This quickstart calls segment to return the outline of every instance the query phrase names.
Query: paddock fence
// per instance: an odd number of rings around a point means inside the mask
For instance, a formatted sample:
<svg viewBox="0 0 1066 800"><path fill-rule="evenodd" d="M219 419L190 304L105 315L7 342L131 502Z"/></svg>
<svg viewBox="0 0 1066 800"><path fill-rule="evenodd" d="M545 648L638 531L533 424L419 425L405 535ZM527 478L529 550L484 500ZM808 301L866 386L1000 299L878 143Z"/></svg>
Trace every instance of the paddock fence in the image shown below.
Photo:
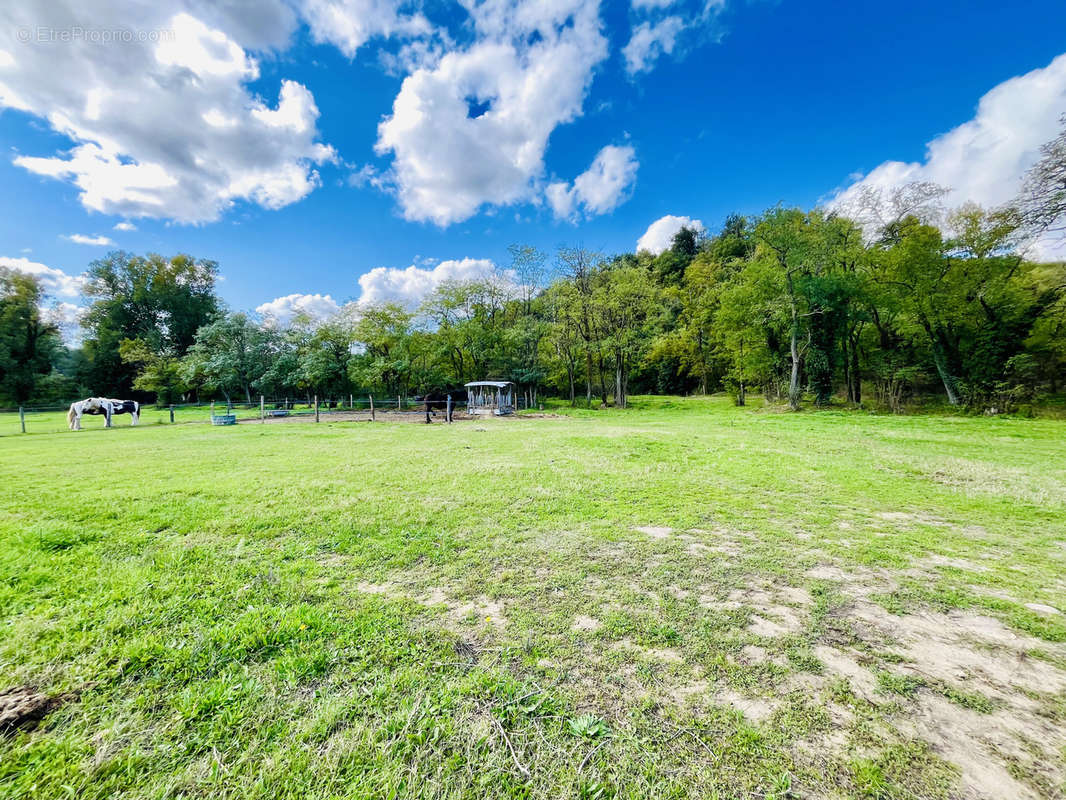
<svg viewBox="0 0 1066 800"><path fill-rule="evenodd" d="M145 404L141 406L139 426L182 424L224 425L229 424L276 424L306 422L389 422L426 423L439 424L448 422L447 400L430 400L427 416L427 400L390 396L372 395L323 398L261 398L252 403L221 401L167 405ZM69 403L0 409L0 437L40 433L55 433L68 431ZM82 430L104 429L106 422L104 416L83 415ZM465 401L451 401L452 421L470 420ZM130 415L113 416L112 426L116 428L130 427ZM525 398L517 398L517 410L526 410Z"/></svg>

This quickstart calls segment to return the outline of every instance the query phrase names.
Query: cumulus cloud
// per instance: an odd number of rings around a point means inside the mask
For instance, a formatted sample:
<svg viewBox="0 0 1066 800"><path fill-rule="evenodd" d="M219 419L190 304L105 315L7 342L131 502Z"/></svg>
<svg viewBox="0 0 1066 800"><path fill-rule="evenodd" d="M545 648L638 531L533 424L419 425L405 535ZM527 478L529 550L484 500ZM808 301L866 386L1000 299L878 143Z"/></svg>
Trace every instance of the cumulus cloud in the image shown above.
<svg viewBox="0 0 1066 800"><path fill-rule="evenodd" d="M674 53L683 35L690 41L699 37L719 41L723 33L719 20L721 13L725 8L725 0L633 0L632 8L636 16L643 18L633 26L629 40L622 50L627 73L632 77L652 69L659 58Z"/></svg>
<svg viewBox="0 0 1066 800"><path fill-rule="evenodd" d="M266 324L283 328L291 324L297 316L305 316L313 322L320 322L336 314L342 308L330 295L293 293L259 305L255 310L263 319Z"/></svg>
<svg viewBox="0 0 1066 800"><path fill-rule="evenodd" d="M496 270L493 261L486 259L464 258L460 260L445 260L431 267L412 265L402 269L396 268L376 267L358 278L361 292L358 302L361 306L377 305L385 303L397 303L409 309L416 309L428 295L442 283L484 280L493 276Z"/></svg>
<svg viewBox="0 0 1066 800"><path fill-rule="evenodd" d="M113 240L103 235L91 236L80 234L73 234L62 237L74 243L92 246L111 246L115 244Z"/></svg>
<svg viewBox="0 0 1066 800"><path fill-rule="evenodd" d="M655 255L660 254L671 246L674 235L684 227L702 232L706 230L704 225L700 220L685 216L665 215L652 223L637 242L637 251L647 251Z"/></svg>
<svg viewBox="0 0 1066 800"><path fill-rule="evenodd" d="M84 284L84 277L71 275L59 269L51 267L41 263L31 261L23 257L18 258L0 257L0 266L34 276L39 279L45 292L58 297L75 298L80 297Z"/></svg>
<svg viewBox="0 0 1066 800"><path fill-rule="evenodd" d="M557 127L580 116L594 66L607 56L607 41L602 33L597 0L557 0L551 3L523 0L518 2L462 0L473 21L476 39L469 47L448 52L433 63L418 68L404 80L390 114L379 126L376 150L392 157L391 175L404 217L411 220L431 221L443 227L469 218L484 205L504 206L535 197L549 136Z"/></svg>
<svg viewBox="0 0 1066 800"><path fill-rule="evenodd" d="M274 210L303 198L320 183L316 166L335 159L334 149L318 141L317 120L319 113L311 93L299 83L283 79L274 102L263 100L247 86L260 77L258 62L244 49L284 45L296 21L290 6L277 0L254 4L237 0L223 4L192 0L147 4L132 0L62 0L46 3L7 3L0 8L0 51L13 57L0 60L0 108L14 108L45 119L52 128L75 142L67 153L16 156L14 163L30 172L77 185L81 204L90 210L132 218L149 217L192 223L215 220L236 202L245 201ZM130 31L130 19L138 22L130 41L96 41L87 36L67 41L16 40L19 31L82 29L88 31Z"/></svg>
<svg viewBox="0 0 1066 800"><path fill-rule="evenodd" d="M138 227L132 223L125 221L118 223L114 225L113 229L117 231L127 232L136 231Z"/></svg>
<svg viewBox="0 0 1066 800"><path fill-rule="evenodd" d="M545 196L556 217L573 219L583 213L589 216L603 214L613 210L626 200L635 180L639 165L633 147L609 145L601 149L588 169L575 179L572 186L564 182L553 182L545 189Z"/></svg>
<svg viewBox="0 0 1066 800"><path fill-rule="evenodd" d="M987 207L995 207L1009 202L1016 197L1025 173L1039 157L1040 146L1058 135L1059 119L1066 104L1066 55L1060 55L1047 66L1007 80L993 88L981 98L972 119L933 139L927 144L925 160L918 162L886 161L834 195L828 205L835 208L850 208L860 202L864 192L889 196L893 189L915 182L933 182L951 190L945 201L950 207L971 201Z"/></svg>
<svg viewBox="0 0 1066 800"><path fill-rule="evenodd" d="M405 3L394 0L304 0L301 11L308 23L315 42L333 44L350 58L354 57L357 50L373 37L423 36L433 32L432 24L420 13L402 13L401 8Z"/></svg>
<svg viewBox="0 0 1066 800"><path fill-rule="evenodd" d="M672 53L679 35L686 25L680 16L668 16L656 22L641 22L633 31L630 39L623 49L627 72L631 75L650 70L660 55Z"/></svg>
<svg viewBox="0 0 1066 800"><path fill-rule="evenodd" d="M64 341L70 346L77 346L81 343L83 331L81 324L82 319L87 309L83 306L63 301L57 301L52 304L41 308L43 319L57 326Z"/></svg>

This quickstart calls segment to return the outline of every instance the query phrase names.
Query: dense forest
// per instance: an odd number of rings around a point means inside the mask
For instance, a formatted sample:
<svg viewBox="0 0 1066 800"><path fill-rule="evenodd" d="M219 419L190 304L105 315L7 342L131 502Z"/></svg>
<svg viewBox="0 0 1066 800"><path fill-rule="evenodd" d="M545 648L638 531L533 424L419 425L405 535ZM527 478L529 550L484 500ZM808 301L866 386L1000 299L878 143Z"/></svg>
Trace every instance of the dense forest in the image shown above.
<svg viewBox="0 0 1066 800"><path fill-rule="evenodd" d="M0 403L63 401L90 394L134 396L163 403L220 398L249 402L257 395L334 398L371 391L410 397L484 378L513 380L531 403L547 393L575 404L625 406L630 393L730 393L740 405L754 392L792 408L841 402L900 410L914 398L939 397L950 405L1009 412L1061 391L1066 359L1066 264L1028 258L1030 243L1062 228L1066 210L1066 132L1045 147L1017 204L1005 209L941 208L944 189L926 183L865 193L831 210L775 207L756 217L730 216L715 234L681 228L666 251L607 255L567 246L551 254L518 244L510 249L511 263L483 281L440 284L418 308L350 304L329 320L298 319L282 328L225 307L217 295L218 264L181 255L171 258L114 252L87 269L83 345L68 349L41 313L42 287L30 276L0 271Z"/></svg>

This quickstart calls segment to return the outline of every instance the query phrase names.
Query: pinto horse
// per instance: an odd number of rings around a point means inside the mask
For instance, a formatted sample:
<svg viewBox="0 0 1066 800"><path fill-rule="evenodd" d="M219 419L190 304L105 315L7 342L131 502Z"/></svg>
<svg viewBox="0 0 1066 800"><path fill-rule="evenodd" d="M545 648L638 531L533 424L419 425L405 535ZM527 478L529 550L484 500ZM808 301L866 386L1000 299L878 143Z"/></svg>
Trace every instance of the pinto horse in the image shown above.
<svg viewBox="0 0 1066 800"><path fill-rule="evenodd" d="M140 406L137 401L111 399L94 397L72 403L68 412L68 423L70 430L81 430L81 419L84 414L105 416L105 427L112 428L112 419L115 414L131 414L131 425L138 425Z"/></svg>

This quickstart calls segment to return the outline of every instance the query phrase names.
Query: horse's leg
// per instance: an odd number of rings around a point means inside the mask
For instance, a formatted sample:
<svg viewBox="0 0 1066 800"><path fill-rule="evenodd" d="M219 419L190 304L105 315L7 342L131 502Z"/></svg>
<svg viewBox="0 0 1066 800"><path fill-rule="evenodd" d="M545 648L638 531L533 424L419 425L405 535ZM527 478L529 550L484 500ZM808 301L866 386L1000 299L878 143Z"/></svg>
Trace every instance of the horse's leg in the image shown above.
<svg viewBox="0 0 1066 800"><path fill-rule="evenodd" d="M139 414L139 404L136 404L131 412L131 426L135 426L138 424Z"/></svg>

